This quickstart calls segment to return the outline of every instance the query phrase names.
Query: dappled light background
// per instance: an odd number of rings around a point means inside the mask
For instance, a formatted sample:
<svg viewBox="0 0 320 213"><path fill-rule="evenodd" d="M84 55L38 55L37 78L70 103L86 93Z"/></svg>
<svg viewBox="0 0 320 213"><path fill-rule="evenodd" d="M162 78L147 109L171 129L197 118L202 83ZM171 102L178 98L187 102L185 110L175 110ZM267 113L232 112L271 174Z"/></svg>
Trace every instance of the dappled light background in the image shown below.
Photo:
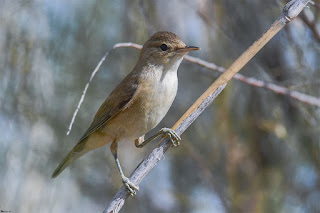
<svg viewBox="0 0 320 213"><path fill-rule="evenodd" d="M91 152L77 160L56 179L51 179L51 174L60 161L75 144L90 124L96 111L111 91L132 69L140 52L132 48L118 48L109 55L89 88L70 135L66 136L68 125L85 86L93 70L106 51L118 42L132 42L143 44L154 32L162 30L171 31L179 35L187 45L201 46L201 50L190 54L226 68L255 40L267 29L280 14L286 1L277 0L265 1L244 0L240 1L226 0L183 0L148 1L144 0L124 1L101 0L95 1L73 0L26 0L22 1L0 0L0 202L0 210L15 212L101 212L122 184L119 174L108 146ZM279 94L232 80L214 102L182 136L181 147L172 148L144 180L137 195L127 200L123 212L313 212L320 212L320 112L319 108ZM319 1L314 1L316 5L310 7L272 39L241 72L245 75L276 84L316 97L320 97L320 12ZM184 60L179 69L179 89L175 102L166 117L150 135L162 127L171 127L217 77L218 73ZM157 145L156 141L141 149L136 149L133 142L120 144L119 157L126 175L130 174L139 163Z"/></svg>

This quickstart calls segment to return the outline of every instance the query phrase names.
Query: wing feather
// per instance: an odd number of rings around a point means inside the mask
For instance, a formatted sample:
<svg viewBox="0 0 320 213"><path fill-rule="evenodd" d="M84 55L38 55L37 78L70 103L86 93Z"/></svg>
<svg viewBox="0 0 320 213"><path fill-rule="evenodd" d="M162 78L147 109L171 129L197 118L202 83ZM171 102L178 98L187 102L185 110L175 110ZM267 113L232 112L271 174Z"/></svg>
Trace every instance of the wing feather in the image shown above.
<svg viewBox="0 0 320 213"><path fill-rule="evenodd" d="M81 138L80 141L84 140L86 138L91 134L103 126L113 117L133 104L137 91L138 85L138 78L131 72L111 93L109 96L100 107L93 120L90 126Z"/></svg>

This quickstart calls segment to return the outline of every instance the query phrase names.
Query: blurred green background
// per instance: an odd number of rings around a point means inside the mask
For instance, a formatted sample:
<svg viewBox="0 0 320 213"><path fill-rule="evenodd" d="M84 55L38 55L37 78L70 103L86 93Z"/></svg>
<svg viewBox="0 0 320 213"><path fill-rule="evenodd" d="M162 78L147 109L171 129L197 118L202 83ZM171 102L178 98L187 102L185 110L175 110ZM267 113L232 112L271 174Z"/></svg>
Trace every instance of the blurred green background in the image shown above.
<svg viewBox="0 0 320 213"><path fill-rule="evenodd" d="M66 0L0 0L0 210L15 212L101 212L122 184L109 147L102 148L89 153L75 162L56 179L51 179L51 174L59 162L76 143L91 122L96 111L111 91L133 67L140 51L132 48L118 48L109 55L91 84L70 135L66 137L66 131L83 89L93 70L106 51L118 42L134 42L142 44L156 31L165 30L177 33L187 45L201 46L201 50L190 54L226 67L268 28L281 13L286 1L226 0L176 0L150 1L142 0L124 1L100 0L96 1ZM122 212L192 212L196 213L217 212L320 212L320 111L318 107L308 105L291 98L233 80L213 103L182 136L182 143L179 148L171 149L140 185L140 190L136 196L128 199ZM320 97L320 12L319 1L315 0L315 5L305 9L303 13L273 38L240 73L276 84L317 97ZM212 82L218 77L217 73L184 60L179 69L179 90L174 104L160 125L151 134L163 127L171 127ZM126 175L130 174L136 166L155 147L156 141L141 149L136 149L133 142L120 144L119 157Z"/></svg>

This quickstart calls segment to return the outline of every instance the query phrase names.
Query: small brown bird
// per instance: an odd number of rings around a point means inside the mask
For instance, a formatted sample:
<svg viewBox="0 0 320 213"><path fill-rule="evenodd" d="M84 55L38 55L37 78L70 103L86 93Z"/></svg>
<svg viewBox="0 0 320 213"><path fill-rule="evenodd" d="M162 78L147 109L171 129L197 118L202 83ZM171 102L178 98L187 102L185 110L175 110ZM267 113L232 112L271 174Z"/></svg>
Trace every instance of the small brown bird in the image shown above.
<svg viewBox="0 0 320 213"><path fill-rule="evenodd" d="M78 143L67 155L52 174L52 178L56 177L69 165L74 161L89 151L93 150L111 143L110 149L114 157L122 179L122 181L132 196L139 187L135 185L124 175L117 157L117 143L123 141L135 141L136 147L142 147L149 142L160 135L169 136L174 146L179 145L180 137L172 130L167 128L163 128L155 135L144 141L144 135L158 125L170 108L176 95L178 85L177 70L184 56L190 51L199 50L199 47L190 46L186 46L178 36L170 32L157 32L144 44L136 65L134 68L111 93L101 106L95 116L89 128L80 139Z"/></svg>

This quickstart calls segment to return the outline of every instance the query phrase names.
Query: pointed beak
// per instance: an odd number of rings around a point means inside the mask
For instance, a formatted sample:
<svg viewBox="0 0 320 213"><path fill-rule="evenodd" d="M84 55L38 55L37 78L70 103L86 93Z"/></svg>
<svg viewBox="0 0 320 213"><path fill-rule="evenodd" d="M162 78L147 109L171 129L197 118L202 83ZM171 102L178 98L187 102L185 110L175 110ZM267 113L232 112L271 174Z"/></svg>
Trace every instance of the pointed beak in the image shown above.
<svg viewBox="0 0 320 213"><path fill-rule="evenodd" d="M187 47L177 49L177 52L180 53L193 51L197 50L201 50L200 49L199 47L191 46L185 46Z"/></svg>

